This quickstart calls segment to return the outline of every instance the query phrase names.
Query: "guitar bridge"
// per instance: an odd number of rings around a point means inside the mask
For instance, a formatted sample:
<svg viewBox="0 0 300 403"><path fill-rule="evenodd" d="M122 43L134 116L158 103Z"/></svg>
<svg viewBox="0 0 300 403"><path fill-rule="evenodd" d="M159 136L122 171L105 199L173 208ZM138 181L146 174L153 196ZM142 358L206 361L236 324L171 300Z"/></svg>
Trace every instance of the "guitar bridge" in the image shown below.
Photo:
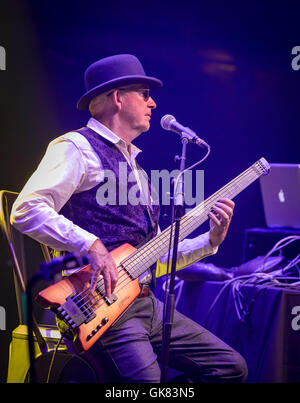
<svg viewBox="0 0 300 403"><path fill-rule="evenodd" d="M60 319L64 320L72 329L79 327L82 323L87 323L97 316L93 311L87 304L83 302L83 298L79 296L76 296L76 293L73 293L67 298L65 303L56 309L56 312Z"/></svg>

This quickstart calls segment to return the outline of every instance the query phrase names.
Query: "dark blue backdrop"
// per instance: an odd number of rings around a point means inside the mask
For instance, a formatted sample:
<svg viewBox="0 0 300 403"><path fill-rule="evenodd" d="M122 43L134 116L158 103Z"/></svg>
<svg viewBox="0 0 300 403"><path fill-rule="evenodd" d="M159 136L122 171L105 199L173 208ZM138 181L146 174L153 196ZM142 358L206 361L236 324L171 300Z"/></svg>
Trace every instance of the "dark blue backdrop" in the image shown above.
<svg viewBox="0 0 300 403"><path fill-rule="evenodd" d="M212 146L211 155L200 168L205 169L205 196L209 195L262 156L270 162L299 163L298 106L300 71L293 71L291 49L300 45L297 2L239 1L132 1L70 1L10 0L0 4L0 45L6 49L6 71L0 71L1 148L0 171L2 189L20 191L28 177L36 167L50 140L66 131L78 128L86 123L88 115L76 110L75 105L84 90L83 72L90 63L100 58L119 53L133 53L141 59L148 74L158 77L164 82L164 89L153 95L158 105L152 119L151 130L140 137L135 143L144 150L142 163L146 170L177 168L172 158L182 149L177 135L162 130L158 121L166 113L172 114L182 123L192 128ZM244 230L250 227L265 226L259 185L258 181L237 197L235 214L228 237L216 255L209 260L223 266L237 265L241 261ZM5 246L1 245L1 261L3 265L0 276L0 282L6 286L1 290L0 305L7 309L7 329L14 329L16 317L9 310L14 293L12 283L8 285ZM188 146L188 164L201 158L201 150L194 146ZM206 224L197 233L208 229Z"/></svg>
<svg viewBox="0 0 300 403"><path fill-rule="evenodd" d="M163 131L158 122L165 113L171 113L182 123L192 128L212 146L211 155L200 168L205 169L205 196L209 195L262 156L273 162L299 162L298 139L298 101L300 73L291 69L291 50L300 41L297 30L297 8L294 2L272 4L268 2L215 2L167 1L146 3L139 1L73 1L10 1L2 15L3 41L7 54L7 70L1 73L3 143L1 163L2 187L19 191L38 162L50 139L64 132L84 125L88 117L86 113L76 111L75 105L84 90L83 73L88 64L104 56L120 53L133 53L141 59L148 74L161 78L165 88L153 95L158 105L153 117L151 130L135 141L143 150L143 164L146 170L177 168L173 160L174 155L181 150L178 136ZM239 264L244 228L265 225L258 181L237 198L236 212L229 235L218 255L212 259L217 263L225 265ZM200 158L201 150L194 146L188 146L188 164Z"/></svg>
<svg viewBox="0 0 300 403"><path fill-rule="evenodd" d="M191 127L212 146L211 155L200 168L205 169L205 196L209 195L262 156L273 162L299 162L298 137L298 101L300 73L291 69L291 50L300 40L297 34L297 8L293 2L272 5L268 2L214 2L168 1L147 3L139 1L76 1L26 1L18 2L14 0L9 2L1 15L3 32L2 43L7 53L7 71L1 71L2 112L1 121L3 142L1 164L1 187L18 191L36 166L50 139L64 132L84 125L88 117L86 113L76 111L75 105L84 90L83 73L88 64L104 56L119 53L133 53L141 59L148 74L161 78L165 88L153 95L158 105L153 117L151 130L135 141L143 150L143 164L146 170L177 168L173 160L174 155L181 150L178 136L163 131L158 122L165 113L171 113L182 123ZM229 235L218 255L212 260L223 265L239 264L244 228L265 225L258 181L237 198L236 212ZM188 146L188 164L200 158L201 150L194 146Z"/></svg>

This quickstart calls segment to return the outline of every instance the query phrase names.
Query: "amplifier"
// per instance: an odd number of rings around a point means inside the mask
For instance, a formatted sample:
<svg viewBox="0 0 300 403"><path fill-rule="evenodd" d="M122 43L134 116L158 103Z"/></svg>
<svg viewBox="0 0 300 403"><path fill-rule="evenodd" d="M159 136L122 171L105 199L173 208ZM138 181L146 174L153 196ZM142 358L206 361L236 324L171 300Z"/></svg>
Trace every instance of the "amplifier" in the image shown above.
<svg viewBox="0 0 300 403"><path fill-rule="evenodd" d="M289 236L296 235L300 236L300 230L292 229L275 229L255 228L245 229L244 237L243 254L242 260L245 262L254 258L258 256L265 256L275 245L279 241ZM282 253L285 258L289 260L297 256L300 252L300 239L291 243L282 249Z"/></svg>

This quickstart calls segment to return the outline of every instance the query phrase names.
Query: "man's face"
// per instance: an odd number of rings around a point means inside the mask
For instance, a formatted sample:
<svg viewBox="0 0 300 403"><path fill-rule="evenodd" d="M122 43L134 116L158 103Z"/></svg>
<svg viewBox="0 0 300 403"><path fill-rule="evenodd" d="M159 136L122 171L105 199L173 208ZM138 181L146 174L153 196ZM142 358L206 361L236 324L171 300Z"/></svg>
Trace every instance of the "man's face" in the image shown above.
<svg viewBox="0 0 300 403"><path fill-rule="evenodd" d="M119 90L122 101L122 108L120 112L121 114L123 123L129 128L136 132L138 135L150 129L150 121L151 117L152 109L156 108L156 104L152 98L149 94L149 91L146 85L142 84L140 85L134 85L126 87L120 88Z"/></svg>

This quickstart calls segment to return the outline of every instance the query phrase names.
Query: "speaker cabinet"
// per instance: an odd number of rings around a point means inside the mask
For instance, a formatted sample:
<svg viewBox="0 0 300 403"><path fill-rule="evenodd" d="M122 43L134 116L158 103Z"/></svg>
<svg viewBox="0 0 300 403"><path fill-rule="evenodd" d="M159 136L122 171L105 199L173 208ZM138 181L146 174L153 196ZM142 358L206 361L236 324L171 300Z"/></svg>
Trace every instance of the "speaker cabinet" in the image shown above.
<svg viewBox="0 0 300 403"><path fill-rule="evenodd" d="M37 377L37 383L47 383L47 379L49 383L95 383L99 382L96 372L87 361L79 356L71 354L66 351L57 351L50 371L51 362L53 356L53 352L46 353L38 357L35 361L35 366ZM29 382L30 380L29 371L24 382Z"/></svg>

